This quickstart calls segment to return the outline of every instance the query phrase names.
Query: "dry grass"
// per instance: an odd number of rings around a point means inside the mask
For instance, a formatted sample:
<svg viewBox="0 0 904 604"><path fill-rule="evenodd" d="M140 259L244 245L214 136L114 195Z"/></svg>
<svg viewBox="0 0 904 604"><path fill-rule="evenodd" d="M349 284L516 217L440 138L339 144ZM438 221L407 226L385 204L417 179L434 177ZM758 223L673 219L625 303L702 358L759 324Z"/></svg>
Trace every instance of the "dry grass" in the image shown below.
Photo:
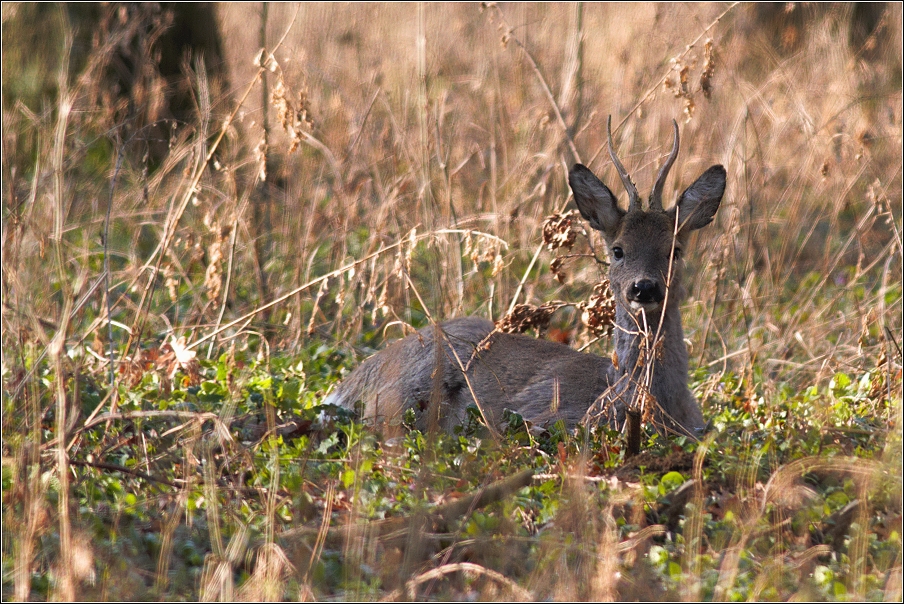
<svg viewBox="0 0 904 604"><path fill-rule="evenodd" d="M606 117L612 114L619 153L641 190L648 188L669 145L671 119L680 120L682 146L665 198L713 162L726 165L729 186L716 223L693 241L684 318L693 363L711 376L698 384L703 408L724 374L737 374L747 406L768 406L779 388L825 384L837 371L859 375L880 365L888 389L900 384L902 317L902 180L901 5L889 4L871 36L861 36L854 5L788 5L784 15L749 5L644 3L589 5L412 5L272 4L264 20L257 5L218 6L227 77L211 81L202 62L186 62L184 81L192 87L192 119L158 122L165 88L151 61L137 66L130 99L111 93L120 47L147 54L166 23L142 11L119 21L111 12L94 41L58 11L3 4L3 469L19 487L3 497L14 519L5 522L4 553L15 550L14 597L28 600L35 543L54 526L60 573L52 595L72 600L86 584L78 565L88 547L70 515L68 467L83 426L118 407L116 388L87 412L76 397L81 382L126 381L142 350L171 336L186 336L188 349L172 345L173 368L188 368L192 350L208 358L239 349L257 354L294 353L319 340L364 352L431 319L477 313L497 320L516 303L588 299L604 271L602 242L578 238L577 256L548 271L553 255L540 247L544 218L567 207L569 165L580 160L611 184L617 181L604 151ZM466 561L413 570L387 597L407 598L440 581L454 581L452 593L501 598L613 598L652 595L617 578L616 569L643 541L617 543L613 506L630 507L634 493L601 504L576 487L561 525L593 527L592 535L570 550L559 543L543 544L547 563L519 585L495 570ZM237 589L231 574L248 547L239 531L213 540L199 585L202 598L276 599L289 575L303 575L297 593L314 598L307 575L319 556L316 545L302 567L292 562L269 535L248 580ZM773 491L796 492L790 470L779 470L747 525L727 542L715 594L728 597L744 546L756 535ZM770 585L769 564L807 567L820 552L775 552L764 566L762 591ZM552 321L577 342L589 342L576 317L560 311ZM348 557L371 563L368 537L345 545ZM881 470L858 465L864 502ZM49 488L37 468L53 472L56 511L42 503ZM688 544L700 539L701 510L683 528ZM853 558L865 565L866 531L852 537ZM701 585L689 584L668 595L697 598ZM901 431L900 409L887 409L890 431ZM47 22L46 40L30 32L39 17ZM701 561L689 554L685 571L694 577ZM177 525L162 527L164 552ZM207 508L212 535L221 519ZM210 454L186 443L186 456ZM891 581L886 592L900 598L901 586ZM165 590L166 564L155 577ZM605 338L591 348L607 355ZM830 470L855 472L839 461Z"/></svg>

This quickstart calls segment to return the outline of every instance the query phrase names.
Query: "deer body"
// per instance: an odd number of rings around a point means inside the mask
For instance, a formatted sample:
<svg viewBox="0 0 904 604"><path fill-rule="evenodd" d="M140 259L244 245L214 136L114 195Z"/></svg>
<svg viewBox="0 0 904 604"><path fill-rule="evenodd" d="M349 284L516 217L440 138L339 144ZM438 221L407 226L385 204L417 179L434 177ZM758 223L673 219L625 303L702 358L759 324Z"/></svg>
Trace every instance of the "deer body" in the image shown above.
<svg viewBox="0 0 904 604"><path fill-rule="evenodd" d="M677 123L672 153L660 172L645 211L635 188L613 150L609 133L609 152L629 195L629 210L621 210L613 193L580 163L569 172L569 180L580 214L601 233L610 251L609 283L616 302L615 338L615 362L553 342L494 331L493 322L475 317L461 318L425 328L397 342L363 362L325 401L351 408L361 401L365 418L395 433L406 410L414 409L421 429L434 425L450 430L465 420L467 406L476 404L489 424L500 424L505 408L514 411L541 428L562 419L569 428L580 422L594 405L611 425L622 426L627 408L643 409L659 427L695 435L705 427L700 407L687 386L688 365L679 305L684 293L681 283L681 256L690 232L711 223L725 190L725 169L714 165L681 194L674 207L663 211L661 200L662 186L679 148Z"/></svg>
<svg viewBox="0 0 904 604"><path fill-rule="evenodd" d="M358 400L364 403L363 416L394 431L406 409L414 409L418 417L418 428L429 427L429 407L434 400L439 406L437 421L439 426L449 431L464 422L467 406L477 403L489 422L499 424L505 409L515 410L534 424L547 425L560 418L572 427L581 420L586 411L608 386L611 361L597 356L579 352L565 345L517 334L495 333L492 321L475 317L465 317L448 321L436 327L428 326L416 333L394 343L365 361L349 375L327 401L351 408ZM438 331L442 342L441 354L437 357L435 348ZM557 410L553 409L556 395L560 403Z"/></svg>

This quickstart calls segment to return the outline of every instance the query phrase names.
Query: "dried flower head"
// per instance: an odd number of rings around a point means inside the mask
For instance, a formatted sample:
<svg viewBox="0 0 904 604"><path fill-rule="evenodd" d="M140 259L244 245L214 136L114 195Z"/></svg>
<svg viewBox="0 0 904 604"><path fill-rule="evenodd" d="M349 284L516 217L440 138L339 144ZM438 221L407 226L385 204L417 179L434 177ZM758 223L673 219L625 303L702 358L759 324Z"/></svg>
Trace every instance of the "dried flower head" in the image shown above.
<svg viewBox="0 0 904 604"><path fill-rule="evenodd" d="M557 310L567 304L559 302L554 302L538 306L527 304L518 304L507 315L497 322L497 330L507 333L522 333L531 328L541 330L548 327L551 316Z"/></svg>
<svg viewBox="0 0 904 604"><path fill-rule="evenodd" d="M185 336L177 337L173 336L169 342L160 347L160 354L157 359L156 366L158 370L166 373L168 379L172 380L178 370L182 370L187 376L189 385L195 386L200 384L200 365L195 352L187 347Z"/></svg>
<svg viewBox="0 0 904 604"><path fill-rule="evenodd" d="M220 299L222 292L223 277L222 272L222 264L224 257L224 250L227 246L227 242L232 232L232 225L228 223L220 225L214 222L208 225L210 231L216 233L216 238L212 244L208 247L207 253L209 261L205 271L205 286L207 291L208 299L212 302L216 302Z"/></svg>
<svg viewBox="0 0 904 604"><path fill-rule="evenodd" d="M716 63L716 53L713 40L709 37L704 44L704 62L699 81L700 88L705 98L710 100L713 88L712 80L714 76Z"/></svg>
<svg viewBox="0 0 904 604"><path fill-rule="evenodd" d="M611 291L608 278L604 278L601 282L594 286L593 293L587 301L581 303L577 306L582 312L582 322L596 337L611 333L615 320L615 301Z"/></svg>
<svg viewBox="0 0 904 604"><path fill-rule="evenodd" d="M574 219L578 217L578 212L574 210L564 213L551 215L544 220L543 227L543 240L545 244L550 251L555 251L562 248L569 250L573 247L577 234L577 230Z"/></svg>
<svg viewBox="0 0 904 604"><path fill-rule="evenodd" d="M502 255L502 246L508 247L506 242L496 237L479 232L473 231L468 231L464 237L464 242L463 255L471 260L474 265L474 270L476 273L479 263L489 263L492 267L492 275L495 276L504 268L504 261Z"/></svg>
<svg viewBox="0 0 904 604"><path fill-rule="evenodd" d="M269 148L268 144L266 131L264 131L259 142L254 149L254 157L258 167L258 175L261 182L266 182L267 176L267 153Z"/></svg>
<svg viewBox="0 0 904 604"><path fill-rule="evenodd" d="M266 69L271 72L275 73L278 68L280 67L274 55L263 48L262 48L255 57L254 61L254 65L261 68Z"/></svg>
<svg viewBox="0 0 904 604"><path fill-rule="evenodd" d="M174 276L174 270L168 266L161 269L165 279L165 286L171 302L176 303L178 300L178 291L179 281Z"/></svg>
<svg viewBox="0 0 904 604"><path fill-rule="evenodd" d="M688 82L688 76L690 67L682 61L680 57L671 59L671 70L675 73L666 78L662 85L677 98L685 97L690 94L690 90Z"/></svg>
<svg viewBox="0 0 904 604"><path fill-rule="evenodd" d="M271 103L277 111L277 116L283 128L290 137L291 141L289 152L294 152L306 135L305 130L313 128L313 122L310 116L310 105L306 91L302 90L297 92L294 99L281 74L271 92Z"/></svg>
<svg viewBox="0 0 904 604"><path fill-rule="evenodd" d="M556 280L560 283L564 284L566 280L567 276L562 267L562 265L564 262L564 257L557 256L550 263L550 270Z"/></svg>

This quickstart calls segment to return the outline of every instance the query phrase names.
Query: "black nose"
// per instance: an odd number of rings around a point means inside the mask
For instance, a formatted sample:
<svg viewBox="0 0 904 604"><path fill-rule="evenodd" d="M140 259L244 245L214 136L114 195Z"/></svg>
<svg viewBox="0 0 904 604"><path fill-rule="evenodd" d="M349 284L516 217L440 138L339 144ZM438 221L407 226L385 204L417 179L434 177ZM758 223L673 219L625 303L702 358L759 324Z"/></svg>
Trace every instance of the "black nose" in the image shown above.
<svg viewBox="0 0 904 604"><path fill-rule="evenodd" d="M635 282L631 287L629 293L629 300L645 304L662 302L664 295L657 282L645 279Z"/></svg>

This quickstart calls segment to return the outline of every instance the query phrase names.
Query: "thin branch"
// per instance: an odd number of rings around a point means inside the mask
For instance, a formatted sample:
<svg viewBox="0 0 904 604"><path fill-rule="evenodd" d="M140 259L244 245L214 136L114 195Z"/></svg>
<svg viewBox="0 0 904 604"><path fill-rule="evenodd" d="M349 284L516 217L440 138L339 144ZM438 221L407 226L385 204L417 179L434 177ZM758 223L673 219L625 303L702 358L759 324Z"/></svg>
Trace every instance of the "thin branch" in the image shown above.
<svg viewBox="0 0 904 604"><path fill-rule="evenodd" d="M616 133L625 123L662 85L672 72L670 68L643 96L625 115L615 128ZM702 31L691 43L686 46L684 51L675 58L682 58L687 55L712 28L716 25L741 2L734 2L724 11L719 15L707 26ZM606 146L602 145L597 151L590 160L589 164L592 164Z"/></svg>
<svg viewBox="0 0 904 604"><path fill-rule="evenodd" d="M111 180L108 201L105 218L103 236L103 251L104 273L103 277L105 297L105 302L108 326L109 364L109 384L111 391L115 391L114 348L112 312L110 282L109 233L114 195L118 175L124 159L124 146L120 140L117 132L117 139L119 143L119 148L115 165Z"/></svg>
<svg viewBox="0 0 904 604"><path fill-rule="evenodd" d="M443 577L447 575L460 572L469 575L477 575L484 576L507 587L516 599L524 601L532 601L534 598L532 594L507 577L495 571L473 563L465 562L460 562L442 566L425 572L412 579L405 584L405 592L400 588L387 595L382 601L396 601L406 595L413 600L417 599L416 588L423 583Z"/></svg>
<svg viewBox="0 0 904 604"><path fill-rule="evenodd" d="M200 166L198 166L173 217L165 224L163 237L149 259L142 268L142 272L150 266L155 256L154 268L142 294L142 301L139 305L137 321L123 354L127 355L133 343L137 343L141 336L141 329L143 321L142 308L154 283L164 256L175 235L177 225L194 195L207 166L212 160L216 151L252 90L265 71L267 67L261 66L232 112L223 123L220 132L214 141ZM297 8L285 32L274 50L279 49L295 22L299 9Z"/></svg>
<svg viewBox="0 0 904 604"><path fill-rule="evenodd" d="M99 462L93 462L77 460L70 460L70 465L88 467L93 467L99 469L108 470L128 474L148 481L160 483L174 488L178 488L176 484L165 479L159 478L153 476L138 470L115 464Z"/></svg>
<svg viewBox="0 0 904 604"><path fill-rule="evenodd" d="M284 301L309 288L322 282L335 277L385 252L398 247L409 240L406 238L386 247L382 247L374 253L368 255L361 259L346 265L327 274L308 282L230 322L216 329L199 339L187 345L187 349L192 349L207 340L238 324L248 320L260 313Z"/></svg>
<svg viewBox="0 0 904 604"><path fill-rule="evenodd" d="M151 417L168 417L184 419L191 419L199 421L219 421L219 415L214 413L206 412L176 411L168 411L159 410L155 411L111 412L100 415L86 422L77 430L73 432L73 437L78 434L87 430L95 426L109 421L118 420L127 420ZM60 441L58 437L41 445L42 449L50 447Z"/></svg>
<svg viewBox="0 0 904 604"><path fill-rule="evenodd" d="M566 142L573 155L574 160L578 163L583 163L572 138L568 127L563 117L557 102L536 61L533 56L517 36L513 35L512 30L505 18L504 14L499 6L495 4L493 6L498 14L506 30L508 37L515 42L518 47L523 51L535 74L555 115L557 121L561 129Z"/></svg>

